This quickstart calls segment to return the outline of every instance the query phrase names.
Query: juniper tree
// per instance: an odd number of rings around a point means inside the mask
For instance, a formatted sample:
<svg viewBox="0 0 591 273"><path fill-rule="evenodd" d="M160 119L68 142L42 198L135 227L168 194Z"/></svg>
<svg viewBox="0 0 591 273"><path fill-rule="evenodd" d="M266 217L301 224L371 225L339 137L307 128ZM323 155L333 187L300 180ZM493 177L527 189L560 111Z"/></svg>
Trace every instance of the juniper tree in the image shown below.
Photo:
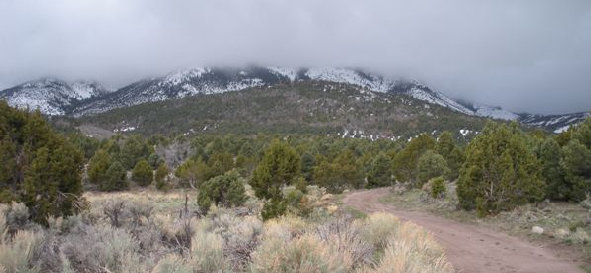
<svg viewBox="0 0 591 273"><path fill-rule="evenodd" d="M112 162L111 156L103 149L99 149L91 158L88 165L87 170L88 181L94 184L98 185L102 183L107 179L106 175L107 169L111 166Z"/></svg>
<svg viewBox="0 0 591 273"><path fill-rule="evenodd" d="M371 165L371 168L369 172L367 177L368 183L368 187L370 188L387 186L391 186L393 181L392 180L392 168L391 161L389 157L383 153L379 153L374 159Z"/></svg>
<svg viewBox="0 0 591 273"><path fill-rule="evenodd" d="M463 163L464 159L464 155L462 150L456 145L450 132L444 132L438 137L436 147L436 152L444 157L449 171L446 176L448 180L454 180L458 177L460 168Z"/></svg>
<svg viewBox="0 0 591 273"><path fill-rule="evenodd" d="M106 172L105 180L100 184L100 189L104 191L113 191L124 190L128 188L127 174L123 164L115 160L109 167Z"/></svg>
<svg viewBox="0 0 591 273"><path fill-rule="evenodd" d="M591 150L583 144L577 139L572 139L565 147L564 145L562 152L563 156L560 163L565 173L564 178L568 193L568 199L570 200L579 202L585 199L587 194L591 193Z"/></svg>
<svg viewBox="0 0 591 273"><path fill-rule="evenodd" d="M169 173L169 169L167 165L164 162L159 165L154 174L154 179L156 188L160 190L164 190L164 191L168 190L169 186L168 182L166 178L167 177Z"/></svg>
<svg viewBox="0 0 591 273"><path fill-rule="evenodd" d="M263 211L266 211L263 215L264 219L272 218L283 214L285 210L281 188L292 183L295 178L299 175L300 159L295 150L286 142L277 140L273 140L265 152L263 158L255 169L250 183L255 192L255 195L260 199L265 200Z"/></svg>
<svg viewBox="0 0 591 273"><path fill-rule="evenodd" d="M200 186L198 197L198 203L201 209L207 211L212 204L227 206L235 206L242 205L246 199L244 184L237 171L233 170L221 175L210 179Z"/></svg>
<svg viewBox="0 0 591 273"><path fill-rule="evenodd" d="M132 180L138 184L139 186L143 186L143 187L147 186L151 184L153 180L153 172L147 160L143 159L142 158L135 166L132 172Z"/></svg>
<svg viewBox="0 0 591 273"><path fill-rule="evenodd" d="M24 182L25 186L24 200L29 208L32 217L35 221L45 224L48 215L59 216L68 216L77 212L79 208L77 204L82 193L81 179L80 175L82 166L83 158L82 153L69 143L65 142L65 139L56 137L49 141L47 145L39 149L35 153L35 157L27 170Z"/></svg>
<svg viewBox="0 0 591 273"><path fill-rule="evenodd" d="M461 169L457 187L457 194L460 202L460 206L466 209L472 209L476 208L481 216L494 212L510 209L520 204L538 201L544 198L545 184L541 176L541 166L533 152L526 144L525 137L515 123L510 126L489 122L482 133L475 137L466 149L466 161Z"/></svg>
<svg viewBox="0 0 591 273"><path fill-rule="evenodd" d="M434 149L436 145L435 141L430 135L422 134L412 139L403 150L396 154L393 164L395 177L399 181L416 183L418 177L417 168L418 160L425 151Z"/></svg>
<svg viewBox="0 0 591 273"><path fill-rule="evenodd" d="M53 131L38 110L31 113L26 110L19 110L8 106L6 102L0 100L0 202L23 202L29 207L32 219L45 225L47 216L67 216L75 213L81 208L77 205L81 199L82 190L81 175L83 156L79 149L63 136Z"/></svg>
<svg viewBox="0 0 591 273"><path fill-rule="evenodd" d="M565 174L563 169L560 165L562 154L561 148L558 143L554 138L549 137L545 139L540 146L538 154L541 164L542 172L542 176L547 185L546 192L546 197L552 200L558 200L565 201L570 197L571 191L564 178Z"/></svg>
<svg viewBox="0 0 591 273"><path fill-rule="evenodd" d="M179 178L182 183L186 185L188 184L191 188L198 188L200 184L206 181L209 172L208 167L202 160L197 160L189 159L179 166L175 171L175 176Z"/></svg>
<svg viewBox="0 0 591 273"><path fill-rule="evenodd" d="M417 166L418 172L418 181L420 186L427 182L432 178L448 175L449 169L445 160L443 156L437 153L432 150L428 150L419 158Z"/></svg>

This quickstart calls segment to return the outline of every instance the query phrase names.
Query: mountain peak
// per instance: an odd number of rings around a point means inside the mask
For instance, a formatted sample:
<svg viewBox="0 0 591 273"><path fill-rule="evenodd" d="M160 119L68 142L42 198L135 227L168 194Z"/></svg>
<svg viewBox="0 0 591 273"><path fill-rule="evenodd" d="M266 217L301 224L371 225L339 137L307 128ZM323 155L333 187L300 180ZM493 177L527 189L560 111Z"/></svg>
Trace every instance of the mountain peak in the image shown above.
<svg viewBox="0 0 591 273"><path fill-rule="evenodd" d="M22 84L0 92L0 99L5 99L12 105L21 107L38 108L44 113L50 115L58 115L71 114L75 116L99 113L122 107L127 107L144 103L175 99L198 95L205 95L237 91L281 84L292 84L303 81L328 82L351 85L369 92L406 95L429 104L436 104L466 115L485 117L503 120L519 120L525 124L557 130L553 124L568 125L570 120L574 122L580 120L573 117L563 119L567 122L557 122L553 123L549 120L542 122L542 117L531 115L520 115L495 107L474 104L452 99L440 92L416 80L398 78L393 79L358 68L334 67L313 67L309 68L249 66L245 67L197 67L175 71L164 76L136 81L112 93L96 81L79 81L70 83L56 78L44 78Z"/></svg>
<svg viewBox="0 0 591 273"><path fill-rule="evenodd" d="M22 108L38 109L43 113L49 115L63 115L67 113L67 108L83 100L94 97L98 97L110 92L110 91L96 81L79 81L71 83L55 78L49 77L45 77L18 85L0 92L0 99L5 99L10 105Z"/></svg>

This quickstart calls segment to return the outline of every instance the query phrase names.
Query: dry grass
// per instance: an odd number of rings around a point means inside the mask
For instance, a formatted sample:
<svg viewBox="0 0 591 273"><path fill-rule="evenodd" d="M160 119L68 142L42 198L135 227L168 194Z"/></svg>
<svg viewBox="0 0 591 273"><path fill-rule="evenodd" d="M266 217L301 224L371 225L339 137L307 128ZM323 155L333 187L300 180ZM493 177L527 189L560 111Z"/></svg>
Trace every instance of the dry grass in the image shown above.
<svg viewBox="0 0 591 273"><path fill-rule="evenodd" d="M50 228L43 228L22 219L27 215L26 207L16 204L0 207L0 272L71 272L94 273L144 272L161 273L167 272L190 273L214 272L448 272L449 267L441 250L428 233L417 227L402 223L395 217L383 213L371 214L362 219L354 219L337 210L331 214L326 208L330 206L331 198L320 189L312 189L309 199L323 208L308 218L286 216L263 223L257 214L245 214L236 209L212 207L209 214L203 218L191 213L179 213L185 210L185 196L189 196L188 211L196 208L195 192L177 192L163 193L150 191L115 193L85 193L91 209L79 215L66 218L49 219ZM251 206L256 209L261 204L251 200Z"/></svg>

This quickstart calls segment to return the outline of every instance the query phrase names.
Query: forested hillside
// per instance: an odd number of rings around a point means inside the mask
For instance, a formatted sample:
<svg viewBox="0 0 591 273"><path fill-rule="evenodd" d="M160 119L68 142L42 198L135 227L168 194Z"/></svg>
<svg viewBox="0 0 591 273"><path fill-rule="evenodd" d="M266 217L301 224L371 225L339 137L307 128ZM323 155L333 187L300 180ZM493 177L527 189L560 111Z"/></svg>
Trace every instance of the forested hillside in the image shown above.
<svg viewBox="0 0 591 273"><path fill-rule="evenodd" d="M112 131L117 130L146 134L197 134L206 133L223 134L227 133L238 134L335 134L393 137L408 137L423 133L439 132L447 130L457 135L460 130L471 131L479 131L485 123L485 119L456 112L441 106L424 102L405 95L373 92L354 85L325 82L302 82L302 83L279 85L211 95L200 95L181 99L150 103L114 110L94 116L85 116L78 119L68 119L71 123L81 125L92 125Z"/></svg>

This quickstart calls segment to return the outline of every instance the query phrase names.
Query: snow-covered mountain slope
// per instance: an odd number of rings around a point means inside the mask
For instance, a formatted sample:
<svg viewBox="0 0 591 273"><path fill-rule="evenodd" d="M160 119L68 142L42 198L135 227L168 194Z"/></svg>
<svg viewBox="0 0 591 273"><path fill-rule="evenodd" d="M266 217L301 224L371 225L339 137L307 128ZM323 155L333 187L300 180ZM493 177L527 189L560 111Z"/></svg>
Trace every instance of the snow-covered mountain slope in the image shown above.
<svg viewBox="0 0 591 273"><path fill-rule="evenodd" d="M496 106L491 106L475 104L461 100L456 101L463 106L471 110L474 114L478 116L501 120L505 120L510 121L519 119L519 115L509 111L505 110L500 107Z"/></svg>
<svg viewBox="0 0 591 273"><path fill-rule="evenodd" d="M116 108L163 100L181 98L201 94L211 94L242 90L253 87L268 86L281 83L291 83L297 81L323 81L355 85L374 92L404 94L433 104L437 104L468 115L474 115L474 112L444 95L425 86L415 81L386 79L381 76L365 72L359 69L341 68L308 68L270 67L250 67L241 69L231 68L198 68L176 72L160 78L139 81L123 88L114 93L97 100L91 100L74 109L77 114L90 114L103 112Z"/></svg>
<svg viewBox="0 0 591 273"><path fill-rule="evenodd" d="M569 127L579 123L583 121L587 118L591 116L589 112L579 112L581 113L576 113L556 115L546 115L524 114L520 114L519 121L523 124L531 126L544 128L555 133L560 133L566 131Z"/></svg>
<svg viewBox="0 0 591 273"><path fill-rule="evenodd" d="M182 70L160 77L141 80L126 86L114 92L110 92L96 82L82 82L68 83L54 79L45 79L26 83L0 92L0 99L6 99L12 105L21 107L38 108L44 113L50 115L59 115L70 114L76 116L96 114L123 107L127 107L144 103L174 99L179 99L190 96L214 94L248 89L255 87L271 86L279 84L291 84L303 81L319 81L353 85L360 87L370 93L374 92L398 95L406 95L430 104L436 104L464 114L503 120L517 120L527 125L538 126L554 131L581 121L583 113L547 116L512 113L501 108L467 103L452 99L442 93L416 81L403 79L391 79L359 69L326 67L319 68L265 67L251 66L239 68L219 68L211 67Z"/></svg>
<svg viewBox="0 0 591 273"><path fill-rule="evenodd" d="M475 108L475 112L477 116L493 118L494 119L504 120L508 120L510 121L519 119L519 115L516 114L503 109L500 107L496 107L481 105L475 105L474 108Z"/></svg>
<svg viewBox="0 0 591 273"><path fill-rule="evenodd" d="M290 78L276 71L267 68L255 67L247 68L197 68L175 72L162 77L143 80L136 82L122 88L115 92L101 98L87 101L78 106L74 111L76 115L94 114L104 112L112 109L130 106L148 102L152 102L173 99L177 99L201 94L206 95L242 90L254 87L277 84L283 82L291 82Z"/></svg>
<svg viewBox="0 0 591 273"><path fill-rule="evenodd" d="M60 80L52 78L45 78L32 81L1 91L0 92L0 99L6 100L10 105L21 108L38 109L43 113L49 115L65 115L73 105L83 100L102 96L106 94L110 91L97 82L89 81L82 81L70 83Z"/></svg>

